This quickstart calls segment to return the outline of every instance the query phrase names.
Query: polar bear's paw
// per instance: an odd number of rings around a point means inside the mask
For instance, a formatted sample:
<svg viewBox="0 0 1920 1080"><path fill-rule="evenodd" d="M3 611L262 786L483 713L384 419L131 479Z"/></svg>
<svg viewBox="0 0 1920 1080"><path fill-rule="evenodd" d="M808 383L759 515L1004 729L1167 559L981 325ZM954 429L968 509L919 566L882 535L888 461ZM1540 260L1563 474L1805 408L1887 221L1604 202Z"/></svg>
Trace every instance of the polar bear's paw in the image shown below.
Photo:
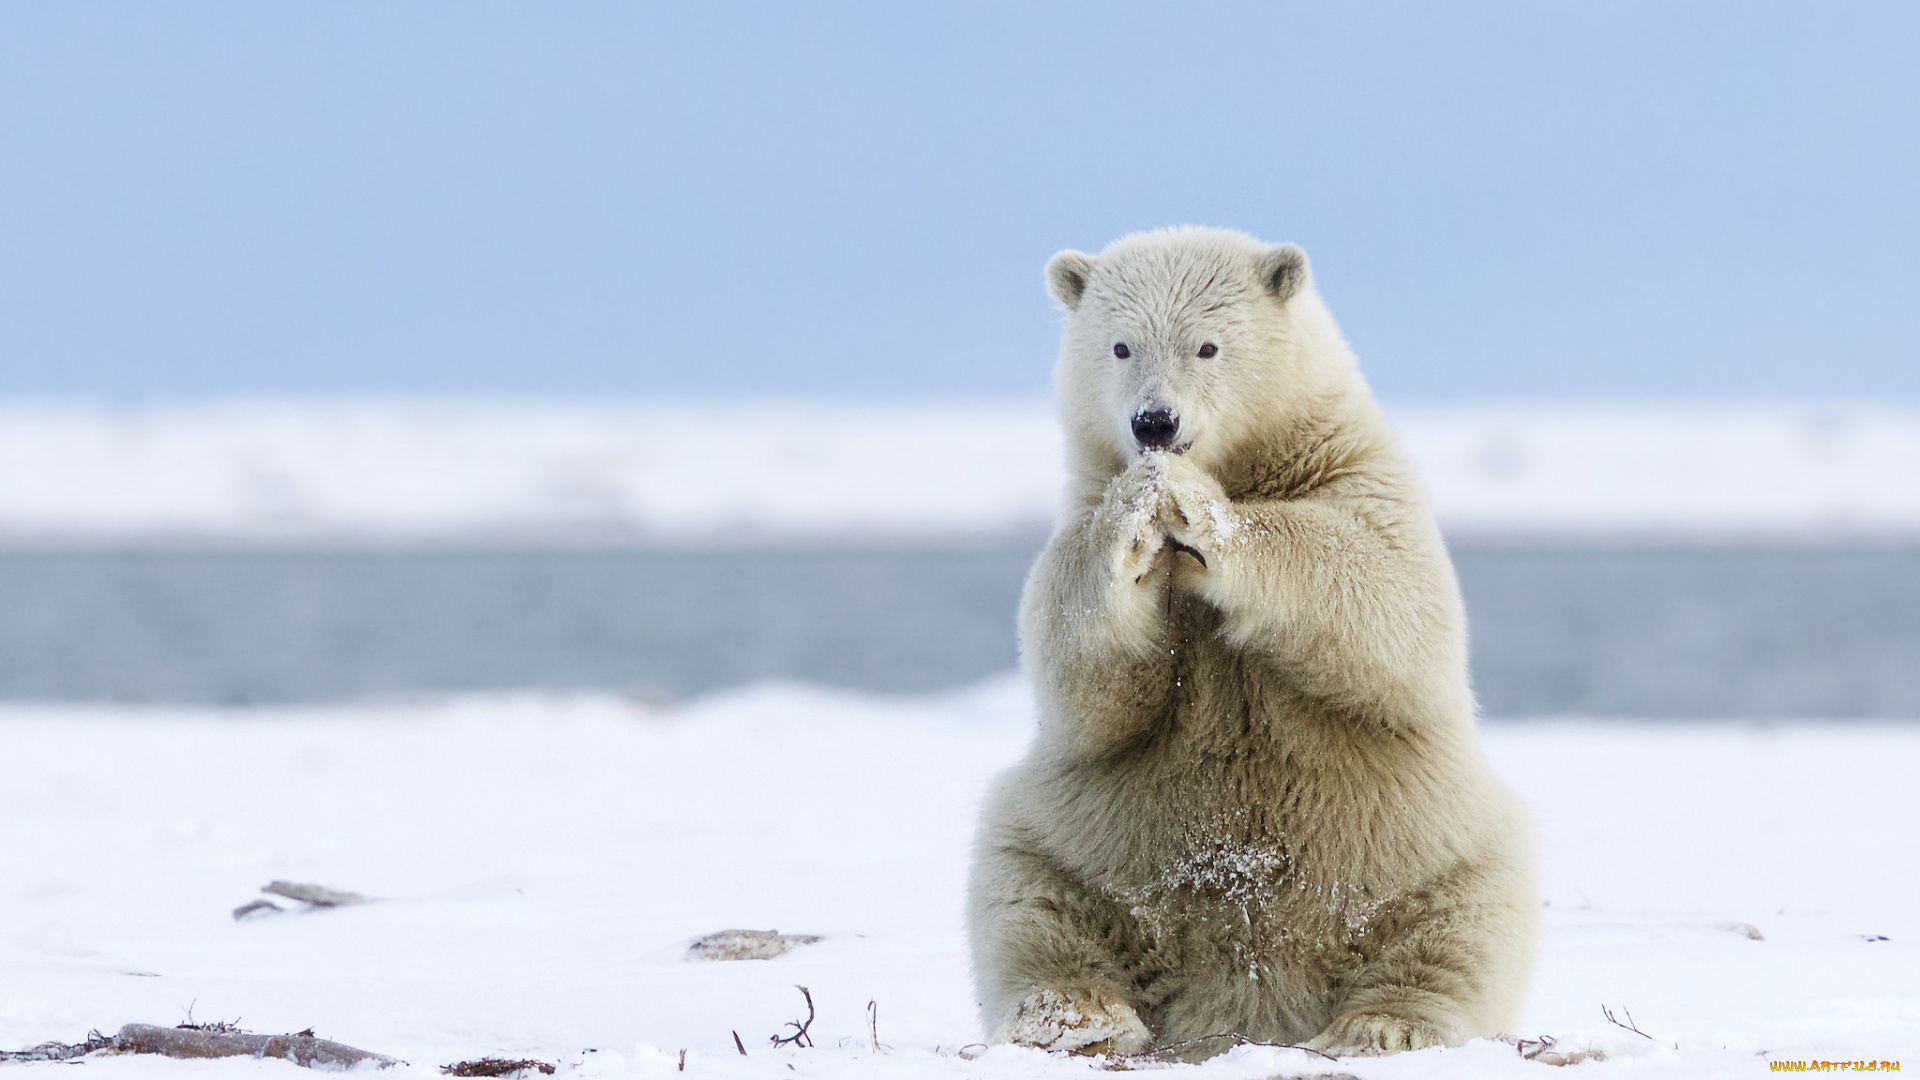
<svg viewBox="0 0 1920 1080"><path fill-rule="evenodd" d="M1054 1051L1065 1051L1080 1054L1132 1054L1147 1048L1152 1036L1133 1008L1121 1000L1089 992L1067 993L1043 988L1021 1000L999 1035L1002 1041Z"/></svg>
<svg viewBox="0 0 1920 1080"><path fill-rule="evenodd" d="M1165 535L1151 517L1139 515L1124 519L1114 554L1114 580L1117 584L1138 586L1145 581L1166 542Z"/></svg>
<svg viewBox="0 0 1920 1080"><path fill-rule="evenodd" d="M1160 522L1166 497L1164 482L1166 470L1164 455L1149 455L1136 462L1109 484L1100 512L1111 540L1113 575L1116 584L1138 585L1144 582L1167 539Z"/></svg>
<svg viewBox="0 0 1920 1080"><path fill-rule="evenodd" d="M1244 522L1217 480L1203 469L1184 458L1171 460L1163 485L1167 495L1163 500L1163 524L1172 540L1195 555L1196 559L1206 566L1208 556L1233 543L1244 527Z"/></svg>
<svg viewBox="0 0 1920 1080"><path fill-rule="evenodd" d="M1439 1025L1424 1018L1381 1012L1355 1012L1339 1017L1322 1033L1307 1044L1311 1049L1337 1055L1381 1055L1447 1044L1446 1031Z"/></svg>

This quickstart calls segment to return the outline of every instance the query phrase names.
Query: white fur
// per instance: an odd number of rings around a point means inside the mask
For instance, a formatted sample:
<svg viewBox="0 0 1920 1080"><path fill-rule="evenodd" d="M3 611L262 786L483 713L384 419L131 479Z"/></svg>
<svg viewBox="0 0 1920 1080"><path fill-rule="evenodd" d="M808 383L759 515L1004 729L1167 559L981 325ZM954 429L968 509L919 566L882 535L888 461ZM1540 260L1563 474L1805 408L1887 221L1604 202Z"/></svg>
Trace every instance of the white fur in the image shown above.
<svg viewBox="0 0 1920 1080"><path fill-rule="evenodd" d="M1458 586L1415 477L1379 413L1296 248L1263 246L1239 233L1182 228L1126 237L1096 257L1065 251L1048 263L1048 286L1069 313L1055 377L1074 468L1068 512L1028 581L1021 617L1022 659L1041 704L1041 727L1025 761L1001 778L985 812L971 887L971 934L983 1019L996 1039L1061 1049L1130 1051L1223 1033L1349 1052L1389 1052L1511 1031L1525 992L1537 923L1532 837L1525 812L1484 766L1475 735ZM1173 452L1140 448L1131 418L1158 408L1179 416Z"/></svg>

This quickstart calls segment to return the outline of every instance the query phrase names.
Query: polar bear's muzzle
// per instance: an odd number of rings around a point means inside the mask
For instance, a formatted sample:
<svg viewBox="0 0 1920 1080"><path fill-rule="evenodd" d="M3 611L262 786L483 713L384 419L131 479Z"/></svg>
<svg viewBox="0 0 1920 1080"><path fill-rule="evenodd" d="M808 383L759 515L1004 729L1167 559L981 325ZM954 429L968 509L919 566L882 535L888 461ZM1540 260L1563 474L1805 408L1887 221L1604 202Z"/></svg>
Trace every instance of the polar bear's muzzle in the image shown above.
<svg viewBox="0 0 1920 1080"><path fill-rule="evenodd" d="M1179 418L1170 408L1143 409L1135 413L1131 419L1131 432L1142 450L1184 450L1185 446L1176 446L1180 428Z"/></svg>

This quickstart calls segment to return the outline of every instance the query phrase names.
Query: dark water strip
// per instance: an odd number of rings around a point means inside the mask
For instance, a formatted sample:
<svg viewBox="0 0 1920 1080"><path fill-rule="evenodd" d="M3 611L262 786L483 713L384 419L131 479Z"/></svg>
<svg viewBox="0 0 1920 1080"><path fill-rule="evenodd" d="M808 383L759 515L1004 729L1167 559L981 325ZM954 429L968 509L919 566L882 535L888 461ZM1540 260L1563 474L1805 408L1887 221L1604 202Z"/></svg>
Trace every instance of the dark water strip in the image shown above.
<svg viewBox="0 0 1920 1080"><path fill-rule="evenodd" d="M0 700L243 704L318 701L374 695L519 689L612 690L676 697L772 677L903 693L948 687L1008 669L1015 663L1014 610L1033 551L680 551L0 552ZM1471 616L1475 683L1489 715L1579 714L1666 717L1920 717L1920 549L1467 548L1454 552Z"/></svg>
<svg viewBox="0 0 1920 1080"><path fill-rule="evenodd" d="M1507 716L1566 713L1652 717L1920 717L1920 548L1466 548L1454 553L1469 613L1474 679L1486 713Z"/></svg>

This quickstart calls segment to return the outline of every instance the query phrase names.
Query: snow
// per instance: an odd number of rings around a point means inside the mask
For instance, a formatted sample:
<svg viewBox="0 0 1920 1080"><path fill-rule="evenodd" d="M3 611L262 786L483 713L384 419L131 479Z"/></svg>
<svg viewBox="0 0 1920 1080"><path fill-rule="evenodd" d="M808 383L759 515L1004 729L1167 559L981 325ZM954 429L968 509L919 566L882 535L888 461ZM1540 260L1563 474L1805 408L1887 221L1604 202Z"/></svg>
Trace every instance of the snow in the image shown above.
<svg viewBox="0 0 1920 1080"><path fill-rule="evenodd" d="M1058 501L1065 462L1052 406L1042 401L911 402L207 401L121 407L18 400L0 404L0 541L19 543L190 541L396 543L763 543L809 541L1034 538L1045 533ZM1661 405L1552 403L1394 407L1389 411L1423 470L1443 525L1456 535L1783 538L1920 537L1920 409L1856 404Z"/></svg>
<svg viewBox="0 0 1920 1080"><path fill-rule="evenodd" d="M0 1050L141 1022L236 1020L258 1032L302 1030L408 1060L397 1076L434 1077L440 1065L490 1054L560 1061L564 1077L680 1075L722 1077L1064 1077L1097 1075L1098 1063L978 1043L960 915L968 845L983 784L1021 752L1033 721L1025 689L1011 677L954 694L894 699L769 684L662 708L613 697L491 697L249 710L10 706L0 710L7 778L0 804ZM1522 1034L1610 1054L1573 1074L1748 1078L1767 1072L1764 1060L1920 1060L1920 832L1920 728L1869 724L1661 724L1566 720L1487 723L1483 734L1495 766L1535 809L1544 848L1545 938ZM1366 1078L1550 1076L1503 1043L1331 1063L1291 1050L1249 1047L1174 1074L1227 1079L1346 1072ZM772 961L688 962L684 951L696 937L730 927L825 935ZM300 1076L281 1062L93 1058L80 1068L94 1077ZM273 879L323 884L374 898L362 906L234 920L229 913ZM811 1050L767 1045L804 1008L796 984L808 986L818 1007ZM1647 1040L1605 1022L1603 1005L1652 1034ZM883 1053L867 1045L867 1002L873 1001Z"/></svg>

